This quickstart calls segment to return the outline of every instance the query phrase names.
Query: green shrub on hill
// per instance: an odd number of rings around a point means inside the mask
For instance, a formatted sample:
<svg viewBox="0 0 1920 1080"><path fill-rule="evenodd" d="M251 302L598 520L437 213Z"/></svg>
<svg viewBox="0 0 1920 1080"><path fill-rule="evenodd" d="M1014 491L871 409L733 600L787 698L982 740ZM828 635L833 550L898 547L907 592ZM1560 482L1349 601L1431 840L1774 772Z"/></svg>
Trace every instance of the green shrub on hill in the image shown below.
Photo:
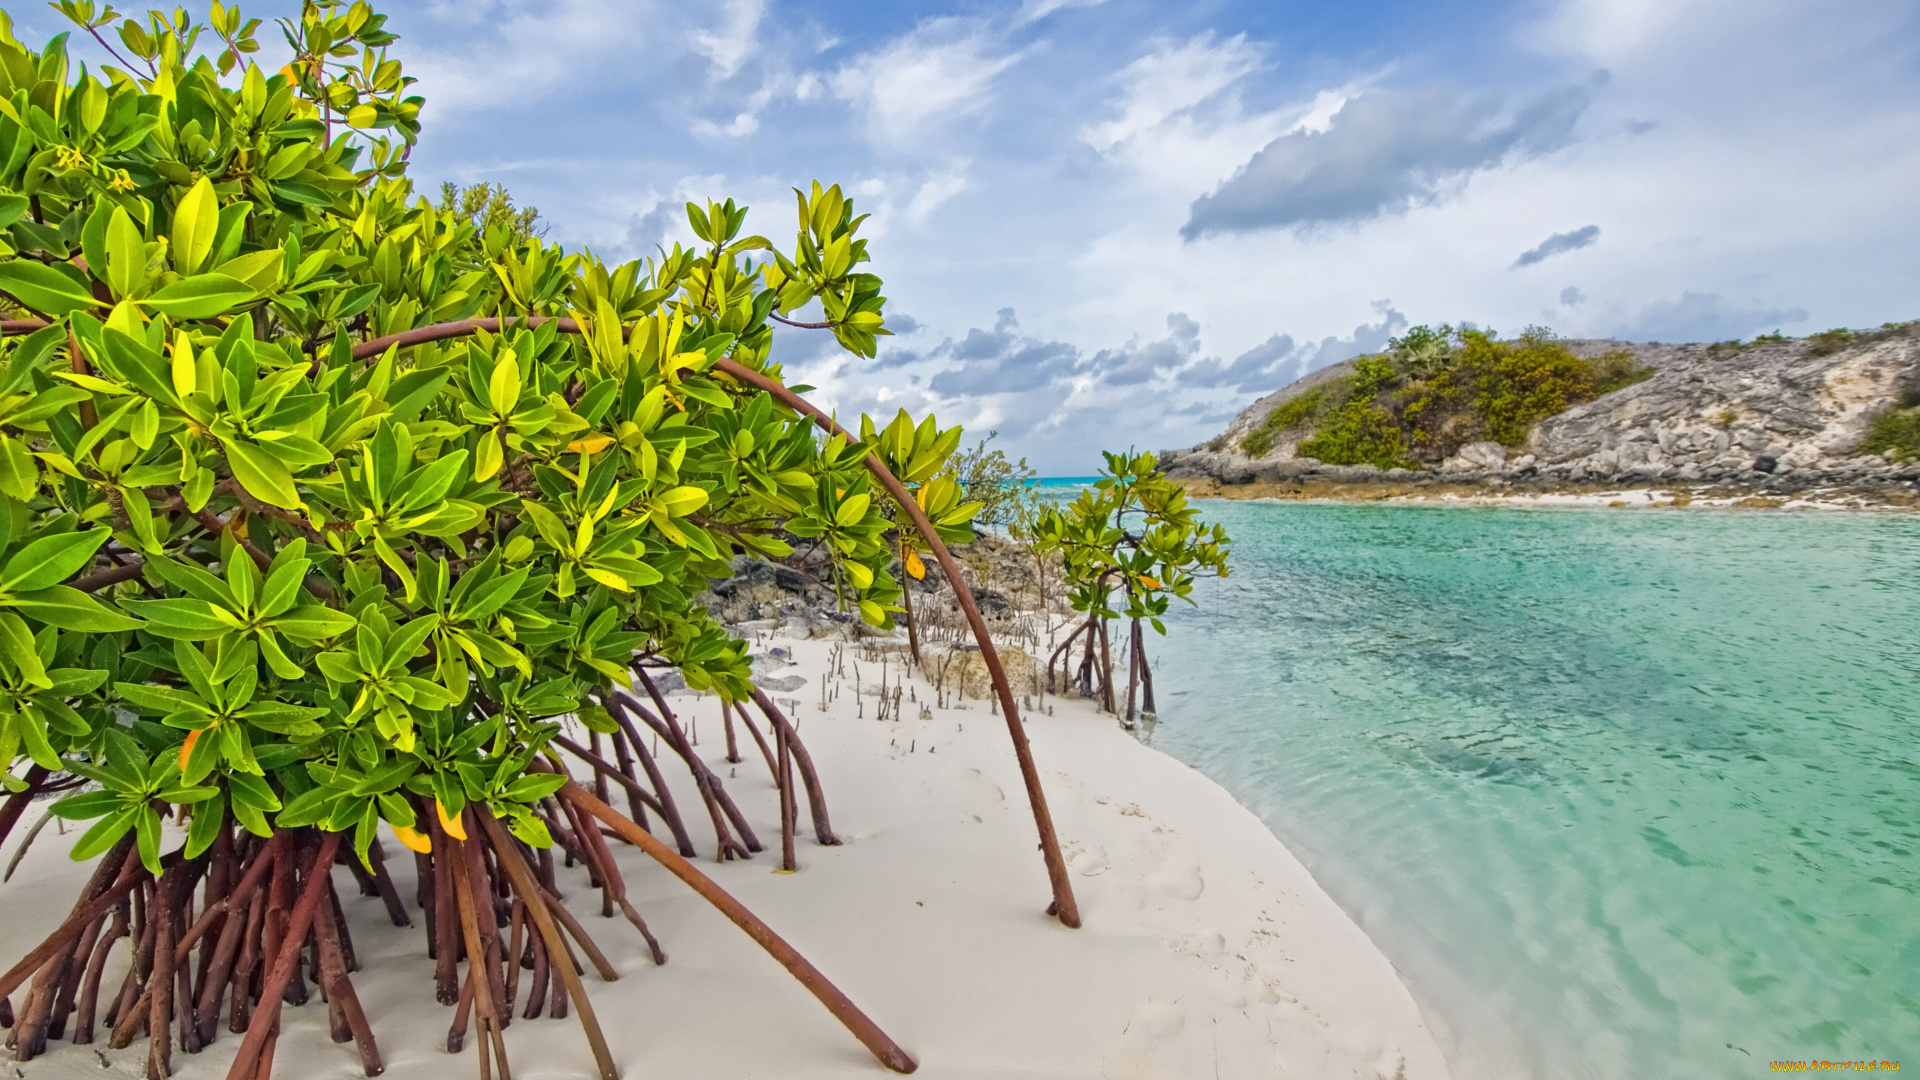
<svg viewBox="0 0 1920 1080"><path fill-rule="evenodd" d="M1408 464L1405 437L1391 411L1368 401L1353 401L1336 412L1319 432L1299 445L1299 454L1333 464L1372 464L1384 469Z"/></svg>
<svg viewBox="0 0 1920 1080"><path fill-rule="evenodd" d="M1307 391L1275 407L1261 427L1248 434L1242 441L1242 450L1250 456L1259 457L1271 449L1275 436L1281 432L1317 423L1336 407L1327 384ZM1344 377L1333 381L1342 392L1339 396L1344 401L1352 383Z"/></svg>
<svg viewBox="0 0 1920 1080"><path fill-rule="evenodd" d="M1844 327L1831 329L1812 335L1807 339L1809 344L1808 353L1813 356L1823 356L1832 354L1863 336L1860 332Z"/></svg>
<svg viewBox="0 0 1920 1080"><path fill-rule="evenodd" d="M1531 328L1517 339L1501 341L1490 331L1421 326L1392 341L1387 353L1358 358L1351 373L1334 377L1276 407L1261 425L1242 439L1241 449L1254 458L1268 453L1283 432L1302 432L1297 452L1331 464L1371 464L1384 468L1440 461L1471 441L1489 440L1513 447L1524 442L1533 425L1568 408L1644 380L1653 373L1621 349L1591 359L1579 357L1545 330Z"/></svg>
<svg viewBox="0 0 1920 1080"><path fill-rule="evenodd" d="M1884 411L1873 418L1868 435L1857 451L1865 455L1892 452L1897 459L1904 462L1920 458L1920 407L1909 406Z"/></svg>

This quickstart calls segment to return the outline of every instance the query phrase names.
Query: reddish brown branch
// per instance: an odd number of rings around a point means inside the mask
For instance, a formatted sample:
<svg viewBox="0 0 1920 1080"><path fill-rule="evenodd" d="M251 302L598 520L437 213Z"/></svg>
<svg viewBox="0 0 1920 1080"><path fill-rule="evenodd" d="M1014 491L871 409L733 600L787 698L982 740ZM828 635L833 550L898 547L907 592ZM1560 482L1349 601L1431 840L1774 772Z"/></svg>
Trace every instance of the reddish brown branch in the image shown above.
<svg viewBox="0 0 1920 1080"><path fill-rule="evenodd" d="M92 922L101 917L117 902L145 879L146 873L137 856L129 854L118 879L102 893L80 907L45 940L0 977L0 999L10 996L24 980L45 965L47 961L76 940Z"/></svg>
<svg viewBox="0 0 1920 1080"><path fill-rule="evenodd" d="M602 1080L618 1080L618 1071L580 979L540 888L511 838L486 807L475 807L475 816L486 831L515 890L523 899L545 943L550 964L558 971L575 1006L595 1057ZM643 834L650 843L659 844L650 834Z"/></svg>
<svg viewBox="0 0 1920 1080"><path fill-rule="evenodd" d="M918 1064L826 977L761 920L682 857L570 780L559 794L643 850L729 918L779 962L867 1047L882 1064L899 1073L912 1073ZM489 828L499 832L497 824L487 821Z"/></svg>
<svg viewBox="0 0 1920 1080"><path fill-rule="evenodd" d="M1054 897L1050 911L1069 927L1078 927L1081 921L1044 791L1017 708L1017 702L981 614L956 560L904 484L873 454L864 463L914 525L935 556L966 617L995 688L1014 748L1036 823ZM836 421L776 380L729 359L721 359L714 370L760 390L803 415L829 433L853 439Z"/></svg>
<svg viewBox="0 0 1920 1080"><path fill-rule="evenodd" d="M751 697L789 750L799 771L808 795L810 816L813 822L818 842L826 846L838 846L841 842L831 829L823 791L810 754L806 749L793 726L765 693L756 686Z"/></svg>
<svg viewBox="0 0 1920 1080"><path fill-rule="evenodd" d="M340 841L340 833L325 833L321 840L318 853L310 866L301 896L293 910L277 955L262 989L259 1009L253 1016L239 1051L229 1071L227 1080L251 1080L262 1060L268 1037L277 1028L280 1009L297 965L307 933L311 926Z"/></svg>

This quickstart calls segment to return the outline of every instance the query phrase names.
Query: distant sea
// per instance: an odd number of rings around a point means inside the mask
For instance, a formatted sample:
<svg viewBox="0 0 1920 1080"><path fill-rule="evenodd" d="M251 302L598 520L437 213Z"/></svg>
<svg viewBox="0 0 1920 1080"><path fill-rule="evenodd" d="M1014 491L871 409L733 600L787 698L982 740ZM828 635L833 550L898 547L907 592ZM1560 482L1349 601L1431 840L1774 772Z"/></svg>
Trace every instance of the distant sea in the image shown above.
<svg viewBox="0 0 1920 1080"><path fill-rule="evenodd" d="M1151 742L1215 778L1268 822L1404 973L1464 1079L1752 1077L1777 1059L1920 1059L1920 654L1914 627L1920 588L1920 518L1910 515L1447 508L1210 501L1199 505L1235 537L1233 577L1199 587L1197 610L1176 606L1169 637L1150 641L1162 711Z"/></svg>
<svg viewBox="0 0 1920 1080"><path fill-rule="evenodd" d="M1094 483L1100 478L1096 476L1084 477L1050 477L1040 478L1033 482L1033 486L1049 494L1061 494L1072 493L1077 494L1078 490Z"/></svg>

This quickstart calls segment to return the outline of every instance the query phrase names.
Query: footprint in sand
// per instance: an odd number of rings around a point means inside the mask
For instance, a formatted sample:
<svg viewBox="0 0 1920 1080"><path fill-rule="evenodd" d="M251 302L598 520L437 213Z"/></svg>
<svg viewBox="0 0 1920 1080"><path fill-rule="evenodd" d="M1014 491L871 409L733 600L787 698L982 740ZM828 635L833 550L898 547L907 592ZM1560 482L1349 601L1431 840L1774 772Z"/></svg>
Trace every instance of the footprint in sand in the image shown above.
<svg viewBox="0 0 1920 1080"><path fill-rule="evenodd" d="M1147 1002L1137 1007L1120 1037L1111 1044L1103 1056L1102 1073L1106 1080L1178 1080L1180 1074L1176 1043L1187 1025L1184 1013L1175 1005L1157 1002Z"/></svg>
<svg viewBox="0 0 1920 1080"><path fill-rule="evenodd" d="M1221 960L1226 954L1225 936L1217 930L1203 930L1195 933L1181 935L1168 939L1167 945L1173 952L1204 961L1213 962Z"/></svg>
<svg viewBox="0 0 1920 1080"><path fill-rule="evenodd" d="M1068 867L1080 875L1090 877L1102 874L1112 867L1104 847L1097 844L1090 845L1080 841L1070 841L1063 848Z"/></svg>
<svg viewBox="0 0 1920 1080"><path fill-rule="evenodd" d="M994 800L998 802L1005 802L1006 798L1004 789L998 784L988 780L979 768L969 767L967 771L972 777L980 781L992 791Z"/></svg>
<svg viewBox="0 0 1920 1080"><path fill-rule="evenodd" d="M1374 1067L1378 1080L1405 1080L1405 1059L1403 1054L1396 1049L1390 1048L1382 1052Z"/></svg>
<svg viewBox="0 0 1920 1080"><path fill-rule="evenodd" d="M1147 885L1157 895L1167 899L1190 901L1196 900L1203 894L1205 884L1198 862L1165 864L1161 869L1145 876Z"/></svg>

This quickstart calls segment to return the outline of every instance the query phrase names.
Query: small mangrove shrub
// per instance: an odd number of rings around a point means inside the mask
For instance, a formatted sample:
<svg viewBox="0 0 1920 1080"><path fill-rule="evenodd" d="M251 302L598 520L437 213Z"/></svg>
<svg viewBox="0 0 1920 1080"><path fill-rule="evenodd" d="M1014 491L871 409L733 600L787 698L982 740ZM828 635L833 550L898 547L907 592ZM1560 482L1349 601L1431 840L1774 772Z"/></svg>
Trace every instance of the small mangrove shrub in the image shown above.
<svg viewBox="0 0 1920 1080"><path fill-rule="evenodd" d="M1048 689L1054 689L1056 671L1063 659L1082 696L1097 699L1104 710L1118 714L1109 623L1120 618L1128 622L1126 653L1128 676L1124 720L1131 725L1139 703L1141 714L1156 712L1151 671L1145 653L1143 623L1164 636L1164 618L1174 598L1190 603L1194 584L1200 577L1226 577L1229 539L1221 525L1203 523L1182 486L1158 472L1155 454L1105 453L1106 467L1097 481L1066 506L1047 509L1035 521L1028 535L1038 553L1061 560L1070 606L1082 619L1048 661ZM1072 654L1076 642L1082 647L1077 668Z"/></svg>

